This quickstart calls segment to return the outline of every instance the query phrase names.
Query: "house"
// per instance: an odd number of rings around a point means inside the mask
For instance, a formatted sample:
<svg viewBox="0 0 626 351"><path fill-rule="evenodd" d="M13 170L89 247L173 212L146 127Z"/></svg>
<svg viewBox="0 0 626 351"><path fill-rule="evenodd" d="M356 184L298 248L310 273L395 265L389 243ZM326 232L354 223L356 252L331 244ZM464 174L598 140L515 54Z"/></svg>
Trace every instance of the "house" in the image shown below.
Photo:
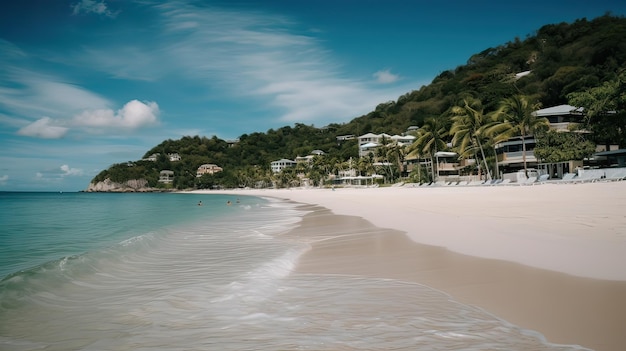
<svg viewBox="0 0 626 351"><path fill-rule="evenodd" d="M298 156L295 158L295 162L297 163L304 162L308 163L312 162L312 161L315 156L316 155L308 155L306 156Z"/></svg>
<svg viewBox="0 0 626 351"><path fill-rule="evenodd" d="M584 122L584 109L565 104L538 110L534 112L537 117L544 117L548 119L551 128L558 131L569 131L570 126Z"/></svg>
<svg viewBox="0 0 626 351"><path fill-rule="evenodd" d="M169 160L172 162L180 161L181 160L181 156L177 153L170 153L169 155L168 153Z"/></svg>
<svg viewBox="0 0 626 351"><path fill-rule="evenodd" d="M527 168L540 168L545 173L553 174L559 177L568 172L573 172L576 167L582 166L582 161L575 161L563 162L556 164L544 165L540 165L534 154L534 150L536 143L534 136L528 135L523 138L523 143L521 136L511 138L506 141L497 144L495 148L499 170L503 173L512 173L524 168L524 158L525 158ZM571 127L584 121L584 109L573 106L564 104L538 110L533 113L539 117L544 117L549 121L551 129L562 132L569 132ZM526 150L524 157L524 145Z"/></svg>
<svg viewBox="0 0 626 351"><path fill-rule="evenodd" d="M391 141L391 135L383 133L379 134L367 133L358 137L359 151L359 157L367 156L370 152L374 152L376 148Z"/></svg>
<svg viewBox="0 0 626 351"><path fill-rule="evenodd" d="M148 157L142 160L148 161L155 162L156 162L159 155L158 153L155 153L153 154Z"/></svg>
<svg viewBox="0 0 626 351"><path fill-rule="evenodd" d="M317 156L321 156L325 155L325 152L321 150L313 150L309 155L305 156L297 156L295 160L296 163L304 162L309 163Z"/></svg>
<svg viewBox="0 0 626 351"><path fill-rule="evenodd" d="M350 140L354 139L355 137L354 135L350 134L351 135L347 135L337 136L336 139L338 142Z"/></svg>
<svg viewBox="0 0 626 351"><path fill-rule="evenodd" d="M196 177L200 177L206 174L214 174L222 171L224 170L220 167L214 164L203 164L198 168L196 173Z"/></svg>
<svg viewBox="0 0 626 351"><path fill-rule="evenodd" d="M162 170L161 172L160 170L159 178L158 182L166 184L170 184L173 183L174 176L174 172L170 170Z"/></svg>
<svg viewBox="0 0 626 351"><path fill-rule="evenodd" d="M271 162L271 169L273 173L278 173L280 172L284 169L288 167L292 167L296 165L298 163L296 162L291 160L285 159L275 161Z"/></svg>
<svg viewBox="0 0 626 351"><path fill-rule="evenodd" d="M405 135L399 136L401 135L395 135L390 138L394 143L395 143L400 146L403 146L412 144L416 139L416 137L412 135Z"/></svg>

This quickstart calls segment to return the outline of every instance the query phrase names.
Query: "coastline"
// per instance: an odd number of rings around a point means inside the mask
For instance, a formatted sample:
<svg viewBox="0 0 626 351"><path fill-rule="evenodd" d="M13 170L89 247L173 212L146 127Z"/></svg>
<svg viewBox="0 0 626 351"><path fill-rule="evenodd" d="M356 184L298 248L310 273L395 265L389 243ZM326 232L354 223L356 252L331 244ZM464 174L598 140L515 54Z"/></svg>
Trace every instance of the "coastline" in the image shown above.
<svg viewBox="0 0 626 351"><path fill-rule="evenodd" d="M372 229L361 235L325 240L313 244L313 249L302 257L296 270L304 272L365 275L411 281L424 284L447 293L461 302L477 306L520 327L541 332L550 343L576 344L598 350L621 350L626 343L621 327L626 324L626 218L620 210L626 205L626 182L585 184L547 184L527 187L523 186L447 188L417 188L325 189L198 191L193 193L246 195L274 197L322 207L303 220L299 233L313 233L316 225L369 225Z"/></svg>

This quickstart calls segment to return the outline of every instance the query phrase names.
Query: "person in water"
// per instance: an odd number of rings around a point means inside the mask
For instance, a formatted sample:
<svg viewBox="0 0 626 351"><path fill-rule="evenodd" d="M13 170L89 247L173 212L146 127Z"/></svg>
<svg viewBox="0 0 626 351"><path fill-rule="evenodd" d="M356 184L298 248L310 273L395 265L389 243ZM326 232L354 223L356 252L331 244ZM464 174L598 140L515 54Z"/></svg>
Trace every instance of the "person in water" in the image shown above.
<svg viewBox="0 0 626 351"><path fill-rule="evenodd" d="M227 205L231 206L229 205L231 205L231 201L229 199L227 202Z"/></svg>
<svg viewBox="0 0 626 351"><path fill-rule="evenodd" d="M202 206L203 205L201 199L198 203L198 206Z"/></svg>

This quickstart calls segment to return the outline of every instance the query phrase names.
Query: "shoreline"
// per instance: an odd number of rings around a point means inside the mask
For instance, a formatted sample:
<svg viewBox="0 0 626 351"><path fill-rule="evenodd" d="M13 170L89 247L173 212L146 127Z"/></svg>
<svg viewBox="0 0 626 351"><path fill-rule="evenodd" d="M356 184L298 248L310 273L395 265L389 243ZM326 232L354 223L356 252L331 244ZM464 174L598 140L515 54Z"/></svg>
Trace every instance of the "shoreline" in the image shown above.
<svg viewBox="0 0 626 351"><path fill-rule="evenodd" d="M325 189L198 191L193 193L247 195L278 198L321 207L316 209L313 216L305 216L297 232L312 233L317 225L363 225L371 227L366 233L341 239L329 239L312 244L312 250L303 256L296 270L300 272L308 272L363 275L412 281L443 291L462 303L476 306L522 328L536 331L544 335L549 343L580 345L598 350L622 350L626 344L626 338L621 329L626 323L626 216L620 211L626 205L626 182L565 185L543 185L528 187L414 188Z"/></svg>

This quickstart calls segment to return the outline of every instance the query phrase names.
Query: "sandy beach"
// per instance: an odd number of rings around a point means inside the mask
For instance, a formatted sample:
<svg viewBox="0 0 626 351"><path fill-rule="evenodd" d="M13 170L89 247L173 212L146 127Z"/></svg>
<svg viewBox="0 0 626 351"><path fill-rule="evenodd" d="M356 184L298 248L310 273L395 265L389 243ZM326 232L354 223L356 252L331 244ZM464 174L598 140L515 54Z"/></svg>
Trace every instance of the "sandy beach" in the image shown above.
<svg viewBox="0 0 626 351"><path fill-rule="evenodd" d="M424 284L447 293L460 302L476 306L520 327L541 332L550 343L575 344L597 350L624 350L626 346L626 247L626 181L583 184L549 184L523 186L411 188L407 187L314 189L250 190L222 191L218 193L275 197L309 205L310 211L294 234L311 236L312 248L300 261L297 270L302 272L348 274L398 279ZM340 235L332 238L315 238L317 226L333 226Z"/></svg>

